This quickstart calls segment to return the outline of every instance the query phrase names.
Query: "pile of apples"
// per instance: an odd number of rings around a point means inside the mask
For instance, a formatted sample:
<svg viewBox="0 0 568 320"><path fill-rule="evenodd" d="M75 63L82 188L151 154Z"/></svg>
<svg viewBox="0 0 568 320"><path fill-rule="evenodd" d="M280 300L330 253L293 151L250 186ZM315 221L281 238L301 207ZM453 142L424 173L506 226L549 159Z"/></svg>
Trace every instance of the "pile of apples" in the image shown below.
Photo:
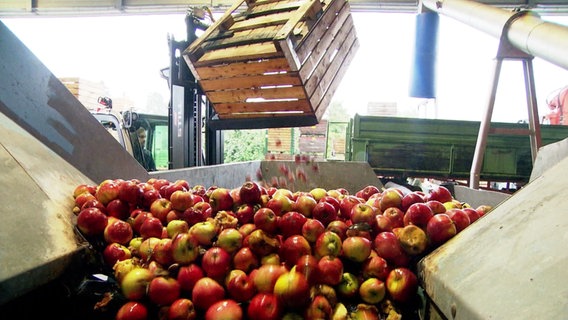
<svg viewBox="0 0 568 320"><path fill-rule="evenodd" d="M171 181L153 178L145 182L136 180L108 179L97 185L78 185L74 191L76 227L89 242L99 244L102 260L119 287L119 293L105 299L122 302L113 312L115 319L252 319L400 319L408 307L416 304L419 286L415 268L419 259L454 236L490 210L489 206L474 208L453 198L448 189L441 185L427 193L417 191L403 192L402 188L380 188L370 185L353 194L342 188L330 190L320 188L293 192L285 188L269 187L253 181L246 181L240 187L232 189L215 186L190 185L186 180Z"/></svg>

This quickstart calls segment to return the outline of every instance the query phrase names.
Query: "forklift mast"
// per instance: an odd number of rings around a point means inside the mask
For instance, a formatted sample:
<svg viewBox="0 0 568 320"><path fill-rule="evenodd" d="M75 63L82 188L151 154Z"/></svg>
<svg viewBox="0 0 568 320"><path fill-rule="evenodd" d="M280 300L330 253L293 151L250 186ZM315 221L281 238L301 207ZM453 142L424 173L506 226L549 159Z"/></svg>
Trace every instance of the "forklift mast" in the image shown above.
<svg viewBox="0 0 568 320"><path fill-rule="evenodd" d="M183 51L197 38L196 31L201 30L206 30L208 26L205 22L206 14L213 20L210 10L206 8L190 8L187 12L185 19L187 36L186 40L176 41L172 36L168 38L170 54L170 70L169 74L170 100L168 109L169 127L169 169L173 169L198 166L219 164L223 163L223 146L222 131L213 129L208 123L214 112L212 106L200 88L182 56Z"/></svg>

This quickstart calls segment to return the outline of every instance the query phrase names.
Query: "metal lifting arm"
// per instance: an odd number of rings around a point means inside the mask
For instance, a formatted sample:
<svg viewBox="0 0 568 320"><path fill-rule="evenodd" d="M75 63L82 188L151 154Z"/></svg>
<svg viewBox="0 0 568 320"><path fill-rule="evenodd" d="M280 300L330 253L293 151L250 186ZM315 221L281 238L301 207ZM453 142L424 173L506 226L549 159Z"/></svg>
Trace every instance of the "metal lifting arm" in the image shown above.
<svg viewBox="0 0 568 320"><path fill-rule="evenodd" d="M505 39L513 46L526 53L546 60L564 69L568 69L568 27L553 23L542 21L538 15L532 13L518 16L505 31ZM479 30L501 39L504 27L515 13L513 12L472 1L464 0L423 0L422 5L429 9L457 20Z"/></svg>

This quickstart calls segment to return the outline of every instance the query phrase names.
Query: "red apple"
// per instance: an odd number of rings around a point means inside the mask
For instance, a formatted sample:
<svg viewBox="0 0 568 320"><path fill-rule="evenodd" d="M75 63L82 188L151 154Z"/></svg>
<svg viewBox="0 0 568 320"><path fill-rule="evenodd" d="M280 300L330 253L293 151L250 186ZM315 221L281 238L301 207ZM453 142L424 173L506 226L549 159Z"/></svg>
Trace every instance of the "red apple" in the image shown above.
<svg viewBox="0 0 568 320"><path fill-rule="evenodd" d="M366 201L370 198L371 195L381 193L379 188L373 185L368 185L363 188L356 193L356 196Z"/></svg>
<svg viewBox="0 0 568 320"><path fill-rule="evenodd" d="M109 243L103 251L103 257L106 265L112 268L118 260L119 261L131 258L131 251L125 246L121 244L117 243Z"/></svg>
<svg viewBox="0 0 568 320"><path fill-rule="evenodd" d="M477 210L470 207L467 207L462 209L468 216L470 220L470 224L474 222L480 218L479 212Z"/></svg>
<svg viewBox="0 0 568 320"><path fill-rule="evenodd" d="M294 211L290 211L283 214L278 220L278 225L279 235L280 233L284 239L293 235L302 235L302 228L307 219L308 218L298 212Z"/></svg>
<svg viewBox="0 0 568 320"><path fill-rule="evenodd" d="M373 241L373 248L379 256L385 259L389 264L398 265L404 264L408 262L408 257L402 248L396 235L392 232L382 232L377 235Z"/></svg>
<svg viewBox="0 0 568 320"><path fill-rule="evenodd" d="M444 213L440 214L436 214L429 220L426 228L426 232L430 241L432 245L437 246L442 244L451 238L456 235L457 231L455 224L447 214Z"/></svg>
<svg viewBox="0 0 568 320"><path fill-rule="evenodd" d="M389 294L394 301L403 303L411 300L417 293L418 285L418 281L417 277L410 269L406 268L394 268L389 274L386 281L386 288Z"/></svg>
<svg viewBox="0 0 568 320"><path fill-rule="evenodd" d="M174 182L167 185L162 186L159 190L162 197L167 199L169 200L171 196L174 192L179 190L186 191L188 190L184 183L178 183Z"/></svg>
<svg viewBox="0 0 568 320"><path fill-rule="evenodd" d="M318 296L313 297L304 312L304 319L308 320L321 319L330 319L333 311L333 307L329 301L325 296L321 295L316 295Z"/></svg>
<svg viewBox="0 0 568 320"><path fill-rule="evenodd" d="M205 314L205 320L217 320L221 319L228 320L239 320L243 319L243 311L239 303L233 300L229 299L225 299L217 302L210 306L207 310Z"/></svg>
<svg viewBox="0 0 568 320"><path fill-rule="evenodd" d="M383 211L383 215L391 220L392 224L392 228L403 227L404 225L404 218L405 212L404 212L399 208L394 207L390 207L384 210Z"/></svg>
<svg viewBox="0 0 568 320"><path fill-rule="evenodd" d="M118 198L120 190L120 185L116 181L112 180L105 180L99 184L95 193L95 197L105 206L111 201Z"/></svg>
<svg viewBox="0 0 568 320"><path fill-rule="evenodd" d="M325 232L325 227L322 222L316 219L310 218L308 218L302 227L302 235L311 243L315 243L315 242L319 236L320 235L324 232Z"/></svg>
<svg viewBox="0 0 568 320"><path fill-rule="evenodd" d="M339 220L334 220L327 225L326 230L326 231L330 231L336 233L340 238L342 240L346 238L347 231L349 227L345 221Z"/></svg>
<svg viewBox="0 0 568 320"><path fill-rule="evenodd" d="M223 300L225 297L225 290L222 285L213 279L208 277L205 277L200 279L196 282L192 291L192 296L191 300L198 309L203 310L207 310L210 306L219 301Z"/></svg>
<svg viewBox="0 0 568 320"><path fill-rule="evenodd" d="M216 240L215 245L224 249L227 253L232 254L239 250L242 246L244 240L244 236L238 229L234 228L227 228L222 230L218 235Z"/></svg>
<svg viewBox="0 0 568 320"><path fill-rule="evenodd" d="M311 286L316 283L318 270L318 259L314 256L310 254L305 255L301 256L297 259L295 266L296 266L296 271L302 273L306 278Z"/></svg>
<svg viewBox="0 0 568 320"><path fill-rule="evenodd" d="M279 218L275 212L269 208L263 207L258 209L255 213L253 217L253 221L256 228L260 229L270 234L276 233L278 229L278 220Z"/></svg>
<svg viewBox="0 0 568 320"><path fill-rule="evenodd" d="M137 205L142 203L143 195L144 191L138 181L132 180L127 180L119 185L119 191L118 198L130 204Z"/></svg>
<svg viewBox="0 0 568 320"><path fill-rule="evenodd" d="M362 270L362 274L364 278L369 278L373 277L385 281L390 271L387 261L382 257L378 255L373 255L363 263Z"/></svg>
<svg viewBox="0 0 568 320"><path fill-rule="evenodd" d="M140 229L143 222L149 217L153 217L153 216L150 211L145 211L138 209L132 211L130 216L127 221L130 223L135 234L140 234Z"/></svg>
<svg viewBox="0 0 568 320"><path fill-rule="evenodd" d="M258 293L251 299L248 305L247 310L247 315L249 320L279 320L283 311L283 307L281 303L275 295L271 293Z"/></svg>
<svg viewBox="0 0 568 320"><path fill-rule="evenodd" d="M243 183L239 189L239 197L242 203L247 204L255 205L261 203L261 189L258 183L251 181L247 181Z"/></svg>
<svg viewBox="0 0 568 320"><path fill-rule="evenodd" d="M130 214L130 206L127 202L120 199L114 199L107 204L105 208L106 208L106 212L109 217L114 217L121 220L127 220Z"/></svg>
<svg viewBox="0 0 568 320"><path fill-rule="evenodd" d="M188 264L196 260L199 256L199 244L196 238L192 235L188 233L178 233L172 240L172 255L174 262L184 265L184 264Z"/></svg>
<svg viewBox="0 0 568 320"><path fill-rule="evenodd" d="M152 215L157 218L165 225L167 222L167 216L170 211L172 211L172 204L170 200L163 198L159 198L155 200L154 200L149 207L149 210Z"/></svg>
<svg viewBox="0 0 568 320"><path fill-rule="evenodd" d="M203 269L199 265L195 263L190 264L185 266L181 266L178 271L176 279L180 285L181 290L186 293L191 293L197 281L205 276Z"/></svg>
<svg viewBox="0 0 568 320"><path fill-rule="evenodd" d="M148 319L148 309L143 303L135 301L127 301L119 308L115 316L115 320L144 320Z"/></svg>
<svg viewBox="0 0 568 320"><path fill-rule="evenodd" d="M393 227L393 224L390 218L382 214L377 214L375 217L375 222L373 225L373 231L377 234L384 231L392 231Z"/></svg>
<svg viewBox="0 0 568 320"><path fill-rule="evenodd" d="M174 219L174 220L169 221L166 226L167 236L172 239L174 238L177 233L187 233L189 230L189 225L186 221Z"/></svg>
<svg viewBox="0 0 568 320"><path fill-rule="evenodd" d="M89 194L94 195L96 191L97 186L88 184L78 184L73 191L73 198L76 199L81 195L84 194Z"/></svg>
<svg viewBox="0 0 568 320"><path fill-rule="evenodd" d="M238 302L247 302L255 295L256 291L254 284L248 275L244 271L237 269L233 269L228 274L225 282L226 282L225 286L229 296L231 298Z"/></svg>
<svg viewBox="0 0 568 320"><path fill-rule="evenodd" d="M274 294L284 307L299 308L308 305L310 301L310 286L305 276L301 273L296 271L296 267L292 267L292 269L279 276L274 286Z"/></svg>
<svg viewBox="0 0 568 320"><path fill-rule="evenodd" d="M384 299L386 295L386 290L385 283L379 279L375 278L368 278L362 282L359 288L359 294L362 300L366 303L373 305L380 303Z"/></svg>
<svg viewBox="0 0 568 320"><path fill-rule="evenodd" d="M319 202L327 202L333 205L336 211L336 213L337 211L339 216L340 212L340 200L330 195L328 195L319 200Z"/></svg>
<svg viewBox="0 0 568 320"><path fill-rule="evenodd" d="M149 269L140 267L136 267L126 274L123 279L121 283L121 289L123 294L126 299L131 300L140 300L146 297L146 293L148 285L153 278L154 278L154 274Z"/></svg>
<svg viewBox="0 0 568 320"><path fill-rule="evenodd" d="M235 213L236 216L240 225L248 224L249 223L253 222L254 214L255 214L257 210L255 205L244 203L246 204L242 204L236 208Z"/></svg>
<svg viewBox="0 0 568 320"><path fill-rule="evenodd" d="M446 210L446 208L442 202L435 200L430 200L425 202L432 210L434 214L444 213Z"/></svg>
<svg viewBox="0 0 568 320"><path fill-rule="evenodd" d="M442 186L435 186L426 196L426 201L435 200L436 200L442 203L450 202L454 199L450 191L446 187Z"/></svg>
<svg viewBox="0 0 568 320"><path fill-rule="evenodd" d="M284 266L280 265L270 264L265 264L254 270L249 274L256 288L257 292L264 293L272 293L276 282L280 275L284 274L287 270Z"/></svg>
<svg viewBox="0 0 568 320"><path fill-rule="evenodd" d="M314 208L318 202L311 195L307 194L302 194L297 197L295 201L294 200L293 210L298 212L302 214L307 217L311 217L312 216L312 212Z"/></svg>
<svg viewBox="0 0 568 320"><path fill-rule="evenodd" d="M412 224L417 226L423 229L425 229L428 222L433 216L434 214L432 210L429 206L424 203L415 203L411 205L406 211L403 217L403 222L405 226Z"/></svg>
<svg viewBox="0 0 568 320"><path fill-rule="evenodd" d="M382 195L379 203L381 211L383 211L383 212L388 208L394 207L400 209L402 205L402 198L403 196L399 189L393 188L388 188L382 192Z"/></svg>
<svg viewBox="0 0 568 320"><path fill-rule="evenodd" d="M320 258L326 256L338 256L342 249L342 241L340 237L337 233L330 231L326 231L320 235L316 241L314 248L314 253L317 258Z"/></svg>
<svg viewBox="0 0 568 320"><path fill-rule="evenodd" d="M193 320L197 318L197 313L194 306L192 300L185 298L179 298L172 303L167 310L167 320Z"/></svg>
<svg viewBox="0 0 568 320"><path fill-rule="evenodd" d="M137 250L133 250L131 251L136 252L138 257L144 262L148 262L152 259L153 259L154 250L155 246L159 243L160 239L160 238L155 237L151 237L144 239L143 240L140 236L141 242Z"/></svg>
<svg viewBox="0 0 568 320"><path fill-rule="evenodd" d="M446 210L445 214L447 214L454 223L456 227L456 233L458 233L470 225L470 221L469 217L467 213L461 209L453 208L455 209L450 209Z"/></svg>
<svg viewBox="0 0 568 320"><path fill-rule="evenodd" d="M404 195L401 201L401 209L405 212L410 206L411 205L415 203L424 203L425 201L425 196L420 192L414 191Z"/></svg>
<svg viewBox="0 0 568 320"><path fill-rule="evenodd" d="M133 237L134 233L130 224L125 221L112 217L107 220L107 224L103 232L103 236L107 244L112 243L118 243L124 245L128 244Z"/></svg>
<svg viewBox="0 0 568 320"><path fill-rule="evenodd" d="M481 205L475 208L475 210L479 213L480 217L485 215L486 213L490 212L493 208L492 206L486 205Z"/></svg>
<svg viewBox="0 0 568 320"><path fill-rule="evenodd" d="M188 190L175 190L170 196L169 200L171 204L171 208L182 212L189 208L191 208L194 204L194 196L192 192Z"/></svg>
<svg viewBox="0 0 568 320"><path fill-rule="evenodd" d="M342 255L349 260L360 263L365 261L369 256L371 252L372 248L372 242L367 238L359 236L352 236L346 238L342 243Z"/></svg>
<svg viewBox="0 0 568 320"><path fill-rule="evenodd" d="M108 222L108 218L106 214L98 208L93 207L81 210L77 218L76 224L80 231L87 237L103 235L103 234Z"/></svg>
<svg viewBox="0 0 568 320"><path fill-rule="evenodd" d="M209 196L209 201L213 213L224 210L231 210L233 206L233 199L229 189L219 187L214 189Z"/></svg>
<svg viewBox="0 0 568 320"><path fill-rule="evenodd" d="M320 221L325 227L331 222L337 219L338 215L338 211L336 209L331 203L324 201L320 201L314 206L312 212L311 216L315 219Z"/></svg>
<svg viewBox="0 0 568 320"><path fill-rule="evenodd" d="M350 219L351 210L352 208L355 204L364 202L362 199L352 195L347 195L340 199L340 207L339 211L340 215L340 218L345 219Z"/></svg>
<svg viewBox="0 0 568 320"><path fill-rule="evenodd" d="M172 242L173 242L171 238L162 238L154 247L153 259L160 264L165 267L170 266L173 262L172 246Z"/></svg>
<svg viewBox="0 0 568 320"><path fill-rule="evenodd" d="M159 306L171 305L175 301L179 298L181 293L181 289L180 285L176 279L171 277L157 276L159 277L154 277L148 285L147 294L148 297L151 302Z"/></svg>
<svg viewBox="0 0 568 320"><path fill-rule="evenodd" d="M231 267L232 262L232 258L230 254L224 249L220 247L212 247L208 249L203 253L201 265L207 276L208 277L218 280L223 279L229 271Z"/></svg>
<svg viewBox="0 0 568 320"><path fill-rule="evenodd" d="M375 208L368 204L364 203L360 203L353 206L351 210L350 216L350 220L351 220L353 224L364 223L368 224L372 228L375 222L375 217L377 213Z"/></svg>
<svg viewBox="0 0 568 320"><path fill-rule="evenodd" d="M343 263L341 259L336 256L331 256L327 255L322 257L318 260L318 283L325 284L332 286L338 285L340 283L343 272Z"/></svg>
<svg viewBox="0 0 568 320"><path fill-rule="evenodd" d="M312 253L310 243L303 236L299 235L292 235L284 240L283 244L280 248L280 252L279 254L282 260L286 265L289 268L296 264L297 260L304 255L309 255Z"/></svg>
<svg viewBox="0 0 568 320"><path fill-rule="evenodd" d="M260 262L258 258L249 247L241 247L233 256L233 268L241 270L247 273L260 266Z"/></svg>
<svg viewBox="0 0 568 320"><path fill-rule="evenodd" d="M163 228L162 222L157 218L152 216L145 219L142 223L139 230L139 233L142 238L145 239L152 237L154 237L161 238L162 234Z"/></svg>
<svg viewBox="0 0 568 320"><path fill-rule="evenodd" d="M217 220L211 219L207 219L206 221L200 222L190 226L188 233L196 238L199 244L203 246L211 246L220 229L220 225L219 225Z"/></svg>

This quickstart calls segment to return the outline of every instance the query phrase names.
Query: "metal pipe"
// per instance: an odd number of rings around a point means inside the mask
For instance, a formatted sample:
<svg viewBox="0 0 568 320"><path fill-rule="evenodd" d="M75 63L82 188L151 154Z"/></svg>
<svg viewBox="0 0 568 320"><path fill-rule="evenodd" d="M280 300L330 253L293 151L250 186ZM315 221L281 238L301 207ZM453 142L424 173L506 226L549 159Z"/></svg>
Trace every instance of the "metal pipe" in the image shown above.
<svg viewBox="0 0 568 320"><path fill-rule="evenodd" d="M479 30L487 33L498 38L502 36L512 45L523 52L542 59L568 70L568 27L550 22L545 22L535 13L516 16L513 21L509 21L515 13L514 11L510 11L468 0L421 0L424 7L457 20ZM508 22L511 24L506 28L504 27Z"/></svg>

